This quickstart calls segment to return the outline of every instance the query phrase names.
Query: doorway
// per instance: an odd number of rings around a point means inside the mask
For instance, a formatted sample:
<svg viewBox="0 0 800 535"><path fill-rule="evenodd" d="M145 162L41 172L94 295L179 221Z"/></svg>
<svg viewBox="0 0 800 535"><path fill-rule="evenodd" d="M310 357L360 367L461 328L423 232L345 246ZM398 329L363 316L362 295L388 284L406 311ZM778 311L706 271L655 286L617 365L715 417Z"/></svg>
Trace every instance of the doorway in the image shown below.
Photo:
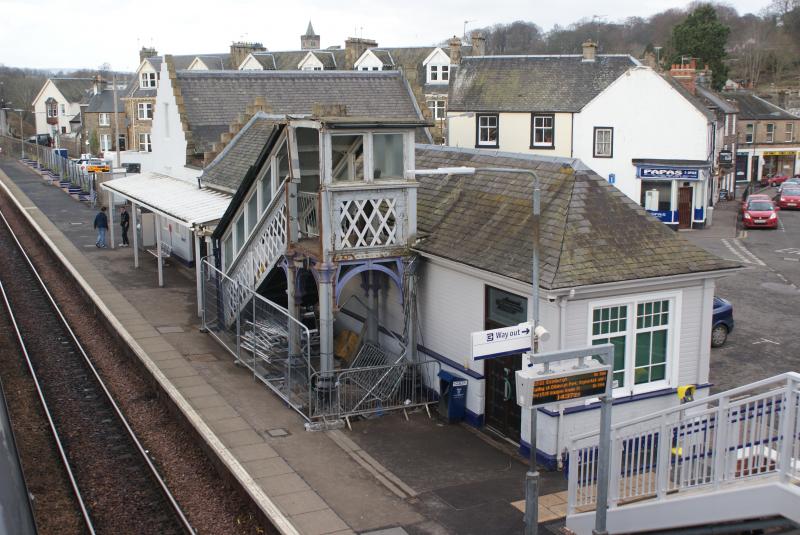
<svg viewBox="0 0 800 535"><path fill-rule="evenodd" d="M522 369L522 354L517 354L484 360L484 374L486 385L485 418L486 425L514 442L520 442L521 416L521 409L516 400L515 371ZM527 298L500 289L487 286L485 294L485 329L494 329L512 326L527 321Z"/></svg>
<svg viewBox="0 0 800 535"><path fill-rule="evenodd" d="M693 187L679 187L678 196L678 229L688 229L692 227L693 197Z"/></svg>

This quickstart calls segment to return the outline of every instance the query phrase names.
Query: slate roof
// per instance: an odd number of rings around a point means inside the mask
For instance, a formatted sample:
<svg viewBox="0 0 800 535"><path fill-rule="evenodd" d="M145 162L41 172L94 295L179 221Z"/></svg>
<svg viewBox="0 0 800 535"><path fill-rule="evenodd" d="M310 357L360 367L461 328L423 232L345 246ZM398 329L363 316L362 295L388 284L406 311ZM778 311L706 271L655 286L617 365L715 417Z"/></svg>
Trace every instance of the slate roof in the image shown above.
<svg viewBox="0 0 800 535"><path fill-rule="evenodd" d="M460 65L453 74L454 78L450 85L448 109L452 111L497 111L520 112L530 111L577 112L598 94L627 70L638 65L638 61L628 55L597 55L595 62L584 62L581 55L560 55L556 56L464 56Z"/></svg>
<svg viewBox="0 0 800 535"><path fill-rule="evenodd" d="M114 101L113 96L115 92L111 89L106 89L95 95L92 96L85 111L88 113L114 113ZM121 99L125 91L117 90L117 100L118 112L124 112L125 110L124 104Z"/></svg>
<svg viewBox="0 0 800 535"><path fill-rule="evenodd" d="M206 66L210 70L217 70L234 69L238 68L238 65L234 66L230 66L230 59L231 55L228 53L222 53L218 54L205 54L197 55L196 58L199 58ZM177 64L175 69L178 69Z"/></svg>
<svg viewBox="0 0 800 535"><path fill-rule="evenodd" d="M273 129L279 122L260 112L252 117L248 122L217 157L203 171L201 178L202 184L234 194L250 169L257 161L268 140Z"/></svg>
<svg viewBox="0 0 800 535"><path fill-rule="evenodd" d="M325 70L335 70L344 68L345 54L344 50L338 49L340 50L314 50L310 52L322 63ZM295 64L295 69L297 68L297 64Z"/></svg>
<svg viewBox="0 0 800 535"><path fill-rule="evenodd" d="M697 96L710 107L717 109L724 114L738 113L738 108L735 103L727 100L723 96L723 95L715 91L701 86L696 86Z"/></svg>
<svg viewBox="0 0 800 535"><path fill-rule="evenodd" d="M736 91L734 92L723 92L722 96L726 99L735 103L739 110L738 119L764 120L789 120L798 119L798 117L779 107L751 93L743 91Z"/></svg>
<svg viewBox="0 0 800 535"><path fill-rule="evenodd" d="M398 72L318 71L177 71L176 76L184 101L185 117L191 130L197 153L208 151L218 138L257 97L264 97L272 113L280 115L306 115L312 113L314 104L345 104L349 116L358 116L384 118L421 118L416 103L405 81Z"/></svg>
<svg viewBox="0 0 800 535"><path fill-rule="evenodd" d="M624 194L585 166L578 160L427 145L416 145L416 169L457 166L522 168L536 171L542 184L542 211L540 239L540 286L546 290L683 274L697 273L736 268L738 264L719 258L694 245L647 213ZM532 180L524 174L479 172L474 175L419 176L418 205L417 209L419 240L414 249L527 283L531 282Z"/></svg>
<svg viewBox="0 0 800 535"><path fill-rule="evenodd" d="M93 86L94 80L90 78L54 78L50 79L66 99L70 103L86 103L91 95L89 94Z"/></svg>

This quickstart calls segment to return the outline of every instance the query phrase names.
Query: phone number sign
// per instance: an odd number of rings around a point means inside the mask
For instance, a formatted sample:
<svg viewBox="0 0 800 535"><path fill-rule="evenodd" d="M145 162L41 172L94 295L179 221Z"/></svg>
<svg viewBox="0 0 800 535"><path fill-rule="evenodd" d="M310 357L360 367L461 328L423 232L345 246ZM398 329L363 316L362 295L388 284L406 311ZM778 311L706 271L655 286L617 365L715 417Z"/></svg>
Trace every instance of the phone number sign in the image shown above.
<svg viewBox="0 0 800 535"><path fill-rule="evenodd" d="M600 369L565 375L550 376L545 378L537 379L533 382L532 406L572 400L588 397L595 397L605 395L609 369Z"/></svg>

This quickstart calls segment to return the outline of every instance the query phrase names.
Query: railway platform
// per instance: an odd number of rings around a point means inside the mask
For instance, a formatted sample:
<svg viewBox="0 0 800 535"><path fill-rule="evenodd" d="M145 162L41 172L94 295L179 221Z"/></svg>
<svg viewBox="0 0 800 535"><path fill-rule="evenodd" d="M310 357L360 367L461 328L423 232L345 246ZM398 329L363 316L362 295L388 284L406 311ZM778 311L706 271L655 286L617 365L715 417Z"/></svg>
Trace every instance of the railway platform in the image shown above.
<svg viewBox="0 0 800 535"><path fill-rule="evenodd" d="M521 532L525 464L510 447L470 428L443 424L421 412L410 414L408 421L398 414L353 423L353 429L308 433L302 419L244 369L234 365L232 357L209 336L199 332L193 270L171 262L164 271L164 288L157 287L156 259L142 254L139 269L135 269L130 248L97 249L92 222L96 211L43 181L34 170L12 160L0 160L0 189L10 193L91 298L99 311L140 359L220 461L282 533L321 534L500 534ZM566 510L566 481L560 473L545 475L539 514L540 522L557 522Z"/></svg>

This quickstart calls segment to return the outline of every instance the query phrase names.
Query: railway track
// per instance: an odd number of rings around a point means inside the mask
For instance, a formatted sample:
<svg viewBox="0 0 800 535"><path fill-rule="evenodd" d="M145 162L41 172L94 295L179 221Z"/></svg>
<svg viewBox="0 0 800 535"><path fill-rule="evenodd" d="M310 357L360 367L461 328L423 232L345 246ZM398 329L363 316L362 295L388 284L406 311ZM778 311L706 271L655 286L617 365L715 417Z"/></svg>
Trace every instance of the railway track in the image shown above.
<svg viewBox="0 0 800 535"><path fill-rule="evenodd" d="M78 504L88 533L183 534L194 532L182 510L170 492L144 448L137 438L15 235L4 215L0 211L0 305L15 334L19 354L26 361Z"/></svg>

